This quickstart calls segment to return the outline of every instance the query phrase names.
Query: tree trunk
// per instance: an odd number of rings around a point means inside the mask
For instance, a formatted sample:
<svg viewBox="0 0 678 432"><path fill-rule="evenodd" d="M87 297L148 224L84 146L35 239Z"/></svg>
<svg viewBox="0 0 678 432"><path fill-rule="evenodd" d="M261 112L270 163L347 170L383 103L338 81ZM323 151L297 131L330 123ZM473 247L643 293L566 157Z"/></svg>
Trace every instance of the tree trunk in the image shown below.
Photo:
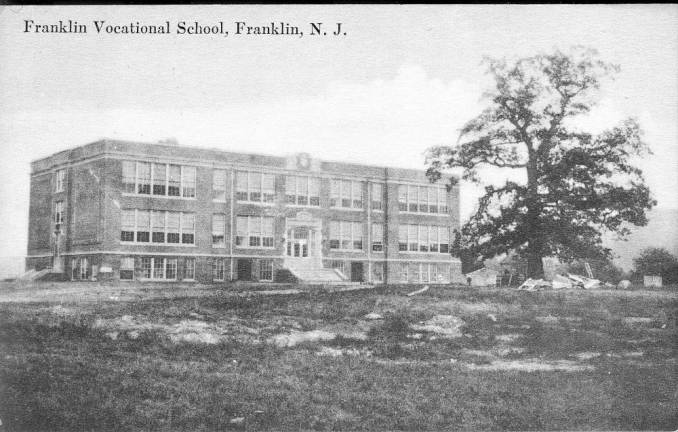
<svg viewBox="0 0 678 432"><path fill-rule="evenodd" d="M532 252L528 243L528 250L527 269L528 277L538 279L544 276L542 260L541 254Z"/></svg>
<svg viewBox="0 0 678 432"><path fill-rule="evenodd" d="M542 233L540 227L540 210L538 192L536 155L530 150L530 159L527 166L528 197L527 202L528 209L527 214L527 276L531 278L543 278L542 252L543 250L542 237Z"/></svg>

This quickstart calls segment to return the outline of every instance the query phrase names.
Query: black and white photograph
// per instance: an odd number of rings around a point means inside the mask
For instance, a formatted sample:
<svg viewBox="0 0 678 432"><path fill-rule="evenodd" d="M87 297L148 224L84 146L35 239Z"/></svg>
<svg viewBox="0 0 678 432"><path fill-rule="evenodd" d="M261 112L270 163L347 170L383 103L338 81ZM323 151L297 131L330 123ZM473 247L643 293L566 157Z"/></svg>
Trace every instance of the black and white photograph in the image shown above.
<svg viewBox="0 0 678 432"><path fill-rule="evenodd" d="M678 4L288 5L24 5L0 4L0 431L347 431L678 430Z"/></svg>

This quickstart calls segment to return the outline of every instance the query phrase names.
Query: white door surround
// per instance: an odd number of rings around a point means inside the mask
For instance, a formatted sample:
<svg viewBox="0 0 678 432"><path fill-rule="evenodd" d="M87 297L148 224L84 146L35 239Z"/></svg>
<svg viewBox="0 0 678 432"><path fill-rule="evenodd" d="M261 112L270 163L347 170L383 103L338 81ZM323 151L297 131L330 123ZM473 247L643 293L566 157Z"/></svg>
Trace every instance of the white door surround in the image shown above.
<svg viewBox="0 0 678 432"><path fill-rule="evenodd" d="M322 268L322 221L318 218L313 218L310 213L304 211L300 211L293 217L286 217L284 254L285 258L285 266L303 269L313 269Z"/></svg>

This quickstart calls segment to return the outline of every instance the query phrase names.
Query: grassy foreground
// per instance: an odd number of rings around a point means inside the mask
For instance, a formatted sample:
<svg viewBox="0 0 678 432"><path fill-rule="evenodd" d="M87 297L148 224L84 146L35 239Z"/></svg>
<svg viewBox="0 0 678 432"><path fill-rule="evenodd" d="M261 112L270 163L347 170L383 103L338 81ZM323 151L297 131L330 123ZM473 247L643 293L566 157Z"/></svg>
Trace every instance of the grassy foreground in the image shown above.
<svg viewBox="0 0 678 432"><path fill-rule="evenodd" d="M524 292L440 287L414 297L405 297L408 287L343 293L310 293L282 296L246 296L216 291L211 295L126 301L4 302L0 307L0 430L424 430L534 430L595 429L674 430L678 427L677 302L676 291L617 292L613 291ZM382 318L366 319L365 314L375 312Z"/></svg>

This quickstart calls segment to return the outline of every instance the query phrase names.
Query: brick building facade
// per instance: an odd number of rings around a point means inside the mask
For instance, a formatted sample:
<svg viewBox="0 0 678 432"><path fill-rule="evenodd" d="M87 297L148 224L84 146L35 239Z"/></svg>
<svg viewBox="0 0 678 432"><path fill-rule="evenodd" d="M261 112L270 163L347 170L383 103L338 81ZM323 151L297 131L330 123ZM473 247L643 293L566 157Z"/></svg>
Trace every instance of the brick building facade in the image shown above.
<svg viewBox="0 0 678 432"><path fill-rule="evenodd" d="M27 268L40 269L51 267L75 280L103 279L217 282L235 280L270 281L309 277L309 271L328 271L346 280L380 283L444 283L460 279L460 260L450 254L455 229L459 228L459 188L429 183L422 171L323 161L302 153L287 157L235 153L174 145L102 140L51 155L31 163L30 208Z"/></svg>

